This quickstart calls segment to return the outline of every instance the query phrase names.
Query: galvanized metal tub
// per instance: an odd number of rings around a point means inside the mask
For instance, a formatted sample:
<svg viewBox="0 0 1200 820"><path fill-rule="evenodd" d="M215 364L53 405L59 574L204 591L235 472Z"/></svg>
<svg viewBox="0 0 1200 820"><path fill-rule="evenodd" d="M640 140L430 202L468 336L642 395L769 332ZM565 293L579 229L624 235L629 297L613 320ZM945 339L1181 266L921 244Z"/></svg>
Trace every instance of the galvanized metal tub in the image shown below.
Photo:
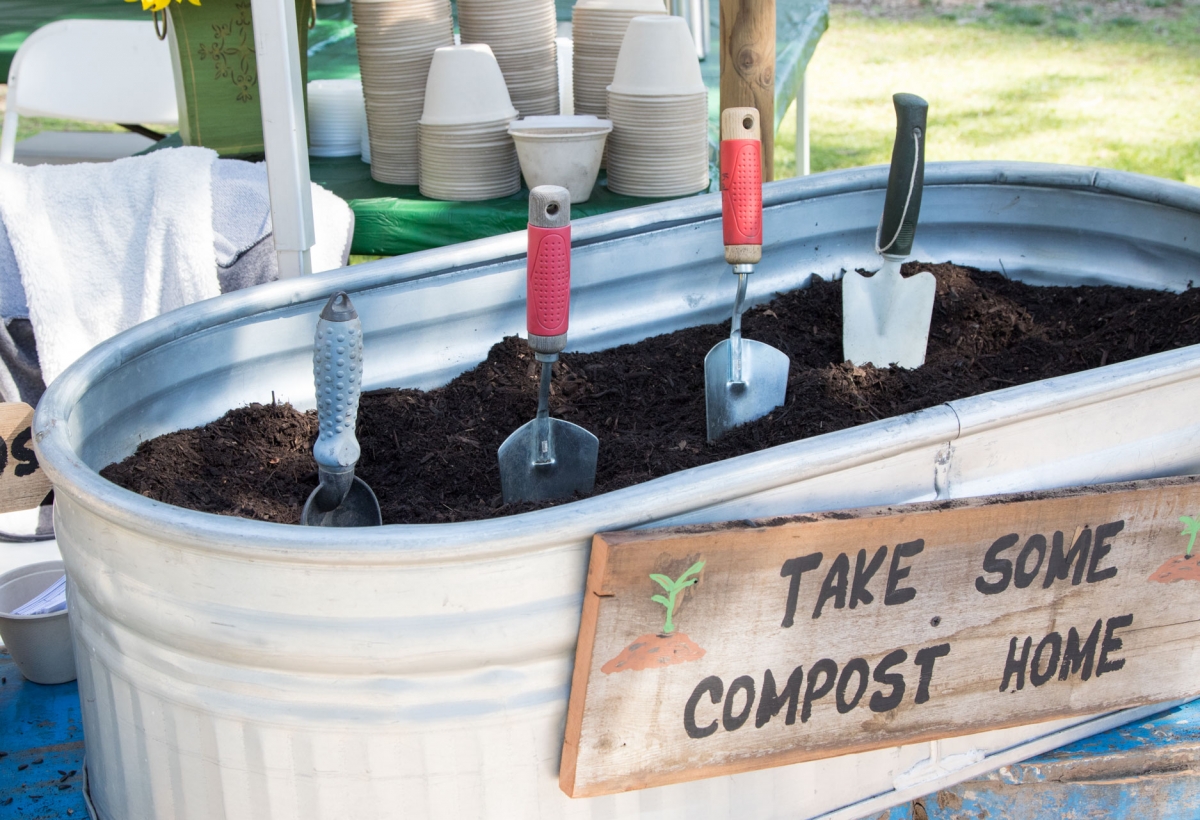
<svg viewBox="0 0 1200 820"><path fill-rule="evenodd" d="M222 296L149 321L96 348L53 383L37 410L34 441L55 486L58 541L66 563L93 799L102 818L635 817L669 818L811 816L849 804L865 807L923 786L909 770L928 755L922 744L603 798L571 801L557 789L557 767L590 537L599 530L768 515L1193 472L1200 469L1200 349L1188 348L960 401L697 468L609 494L525 515L480 522L335 532L213 516L160 504L114 486L95 472L160 433L210 421L235 405L277 397L311 408L311 344L319 306L336 289L350 290L362 317L366 345L364 386L436 386L482 359L491 343L524 327L524 236L514 234ZM1096 169L1005 163L930 164L915 257L995 268L1034 283L1119 283L1180 290L1200 272L1200 191L1182 184ZM727 316L733 284L722 258L718 197L710 196L579 221L575 227L572 341L577 350L601 348ZM869 168L771 184L766 193L764 262L752 283L753 299L873 262L872 241L886 183L886 168ZM942 741L939 755L971 763L1062 728L1061 722Z"/></svg>

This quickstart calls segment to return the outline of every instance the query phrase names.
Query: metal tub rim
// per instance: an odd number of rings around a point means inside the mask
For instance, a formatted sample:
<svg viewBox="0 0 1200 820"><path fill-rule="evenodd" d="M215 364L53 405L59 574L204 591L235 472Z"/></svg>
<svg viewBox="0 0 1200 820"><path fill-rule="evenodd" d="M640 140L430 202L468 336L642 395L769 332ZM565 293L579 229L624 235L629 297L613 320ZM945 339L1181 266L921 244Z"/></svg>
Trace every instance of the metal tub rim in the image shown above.
<svg viewBox="0 0 1200 820"><path fill-rule="evenodd" d="M366 291L523 257L523 231L375 263L349 273L344 270L254 288L198 303L145 322L94 348L58 378L39 403L33 428L40 460L57 487L117 526L139 529L151 526L177 543L205 550L230 550L246 557L318 563L426 564L535 552L561 544L564 531L583 541L599 531L631 527L930 444L954 440L964 433L963 419L973 430L999 423L992 409L1001 406L1005 422L1092 402L1096 396L1139 390L1183 377L1200 359L1200 349L1194 346L1066 376L1008 388L689 469L601 495L537 511L477 521L436 524L394 524L375 529L329 531L204 513L153 501L111 483L81 461L67 438L67 420L80 398L107 375L153 349L215 327L304 303L317 303L336 290ZM998 185L1076 190L1155 203L1200 214L1200 188L1120 171L1036 163L961 162L929 164L926 175L927 186ZM584 245L720 217L720 198L716 194L652 205L577 221L573 231L576 244ZM826 173L767 185L764 206L886 188L886 165ZM862 437L878 435L889 443L885 450L862 452Z"/></svg>

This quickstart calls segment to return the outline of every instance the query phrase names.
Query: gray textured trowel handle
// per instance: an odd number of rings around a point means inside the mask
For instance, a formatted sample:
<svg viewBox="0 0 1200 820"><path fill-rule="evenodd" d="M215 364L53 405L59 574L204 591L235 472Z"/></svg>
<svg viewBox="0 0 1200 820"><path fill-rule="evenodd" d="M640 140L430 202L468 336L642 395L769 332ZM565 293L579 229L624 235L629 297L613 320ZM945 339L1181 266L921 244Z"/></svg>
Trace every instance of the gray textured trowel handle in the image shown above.
<svg viewBox="0 0 1200 820"><path fill-rule="evenodd" d="M922 196L928 103L914 94L900 93L892 96L897 116L897 126L884 209L877 240L877 252L897 256L906 256L910 254L917 224Z"/></svg>
<svg viewBox="0 0 1200 820"><path fill-rule="evenodd" d="M338 292L332 296L322 311L317 325L313 363L319 425L319 435L314 448L314 458L318 464L322 487L331 490L334 497L322 498L321 508L340 503L349 489L361 450L355 432L362 378L362 329L358 315L346 293Z"/></svg>

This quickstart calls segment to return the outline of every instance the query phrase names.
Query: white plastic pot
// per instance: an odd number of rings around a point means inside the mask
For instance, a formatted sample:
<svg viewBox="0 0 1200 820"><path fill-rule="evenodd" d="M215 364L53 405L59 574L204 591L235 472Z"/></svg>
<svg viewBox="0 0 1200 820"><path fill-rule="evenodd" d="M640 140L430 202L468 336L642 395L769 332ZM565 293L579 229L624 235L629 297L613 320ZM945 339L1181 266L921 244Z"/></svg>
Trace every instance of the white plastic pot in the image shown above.
<svg viewBox="0 0 1200 820"><path fill-rule="evenodd" d="M626 31L617 60L613 80L608 90L631 95L690 95L705 91L694 40L686 19L669 15L651 15L632 18Z"/></svg>
<svg viewBox="0 0 1200 820"><path fill-rule="evenodd" d="M17 568L0 575L0 640L25 678L38 684L57 684L76 680L76 675L67 610L39 615L16 615L11 612L31 600L62 577L65 568L61 561L46 561Z"/></svg>
<svg viewBox="0 0 1200 820"><path fill-rule="evenodd" d="M558 185L568 189L572 203L582 203L589 199L596 182L607 136L612 131L612 122L591 116L567 116L529 118L546 122L518 121L510 124L508 131L515 143L522 174L529 189L542 185Z"/></svg>
<svg viewBox="0 0 1200 820"><path fill-rule="evenodd" d="M104 481L96 471L161 433L211 421L236 405L277 398L312 407L311 348L317 313L332 291L350 290L364 325L365 386L433 387L481 361L494 341L524 329L525 236L517 233L224 295L151 320L94 349L54 381L39 405L34 427L39 459L55 483L57 534L67 568L92 797L103 820L166 818L688 818L809 817L838 810L845 818L895 803L1055 742L1068 720L924 743L607 797L571 801L556 782L590 540L597 531L775 515L1186 473L1200 471L1200 350L1193 347L958 401L677 473L638 486L540 511L488 521L333 531L204 514L157 503ZM1200 263L1200 190L1178 183L1094 169L997 163L929 164L915 258L994 268L1035 283L1108 283L1183 290ZM723 258L719 197L712 195L579 220L574 226L572 346L592 351L728 316L735 283ZM886 185L886 167L824 174L765 186L764 258L751 283L751 302L877 261L872 244ZM1119 717L1073 729L1076 737Z"/></svg>
<svg viewBox="0 0 1200 820"><path fill-rule="evenodd" d="M427 79L423 110L420 123L430 125L457 125L508 119L516 116L503 75L490 47L485 44L443 46L435 50Z"/></svg>

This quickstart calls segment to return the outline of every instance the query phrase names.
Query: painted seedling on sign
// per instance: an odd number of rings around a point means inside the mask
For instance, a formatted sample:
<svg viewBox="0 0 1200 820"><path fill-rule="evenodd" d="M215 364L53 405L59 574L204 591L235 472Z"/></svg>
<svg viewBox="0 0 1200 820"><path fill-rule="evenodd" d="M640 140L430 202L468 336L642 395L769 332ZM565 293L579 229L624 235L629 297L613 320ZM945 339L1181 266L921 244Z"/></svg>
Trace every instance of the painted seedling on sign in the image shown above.
<svg viewBox="0 0 1200 820"><path fill-rule="evenodd" d="M706 653L683 633L675 634L674 614L678 603L678 593L699 581L697 575L704 567L704 561L698 561L675 580L660 573L650 573L649 578L667 593L665 597L661 594L652 595L650 599L666 607L666 618L660 632L641 635L620 653L602 666L601 671L607 674L627 670L638 670L684 662L702 657Z"/></svg>
<svg viewBox="0 0 1200 820"><path fill-rule="evenodd" d="M569 796L591 796L1148 703L1200 693L1200 659L1190 649L1200 637L1200 624L1191 615L1200 603L1200 558L1192 554L1200 523L1200 478L1188 477L1078 489L683 528L599 534L594 538L559 783Z"/></svg>

